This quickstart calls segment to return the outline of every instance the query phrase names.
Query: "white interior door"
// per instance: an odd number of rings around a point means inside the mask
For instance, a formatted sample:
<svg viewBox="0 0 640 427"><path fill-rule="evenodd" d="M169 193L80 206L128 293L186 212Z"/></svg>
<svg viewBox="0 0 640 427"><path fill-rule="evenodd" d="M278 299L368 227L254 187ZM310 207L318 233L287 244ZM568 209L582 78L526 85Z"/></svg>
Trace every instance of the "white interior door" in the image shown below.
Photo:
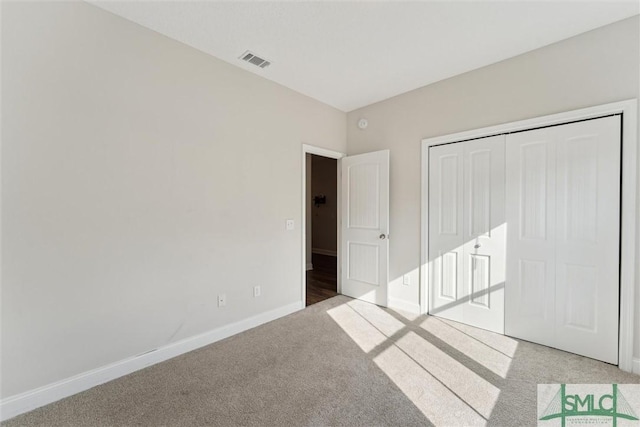
<svg viewBox="0 0 640 427"><path fill-rule="evenodd" d="M518 337L615 364L618 360L620 157L620 117L614 116L509 135L507 141L507 219L509 224L506 308L506 333Z"/></svg>
<svg viewBox="0 0 640 427"><path fill-rule="evenodd" d="M341 272L342 294L387 307L389 232L389 150L375 152L341 158L341 220Z"/></svg>
<svg viewBox="0 0 640 427"><path fill-rule="evenodd" d="M431 147L429 151L429 313L500 333L504 332L505 251L506 233L504 206L505 136L501 135L493 137L464 142Z"/></svg>

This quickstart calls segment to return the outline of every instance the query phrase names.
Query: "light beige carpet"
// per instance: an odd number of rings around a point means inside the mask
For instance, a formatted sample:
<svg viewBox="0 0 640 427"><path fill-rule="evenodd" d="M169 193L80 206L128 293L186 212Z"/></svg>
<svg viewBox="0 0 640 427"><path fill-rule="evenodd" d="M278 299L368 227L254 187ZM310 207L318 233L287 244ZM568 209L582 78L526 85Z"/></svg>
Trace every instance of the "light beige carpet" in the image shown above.
<svg viewBox="0 0 640 427"><path fill-rule="evenodd" d="M236 426L269 426L344 425L348 426L501 425L536 425L537 383L640 383L640 376L624 373L614 366L564 352L427 316L414 317L338 296L286 317L222 341L97 387L5 422L2 426Z"/></svg>

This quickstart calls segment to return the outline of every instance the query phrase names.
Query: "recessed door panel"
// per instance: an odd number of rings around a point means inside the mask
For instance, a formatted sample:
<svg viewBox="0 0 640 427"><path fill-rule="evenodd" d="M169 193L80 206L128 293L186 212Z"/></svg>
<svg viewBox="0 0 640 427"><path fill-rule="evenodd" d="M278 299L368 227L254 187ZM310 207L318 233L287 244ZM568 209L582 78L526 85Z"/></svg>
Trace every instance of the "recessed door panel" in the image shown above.
<svg viewBox="0 0 640 427"><path fill-rule="evenodd" d="M469 153L469 212L468 216L469 224L469 234L472 236L489 235L491 228L491 207L492 179L491 158L492 152L488 149L476 150Z"/></svg>
<svg viewBox="0 0 640 427"><path fill-rule="evenodd" d="M348 186L348 228L379 229L380 223L379 215L380 211L379 205L380 179L380 166L376 163L359 163L351 165L347 169L346 179Z"/></svg>
<svg viewBox="0 0 640 427"><path fill-rule="evenodd" d="M546 263L542 261L519 259L519 269L518 280L510 281L508 285L508 290L515 286L519 288L514 290L519 299L513 302L523 315L529 318L533 317L547 320L550 312L547 308L547 301L548 297L545 293L546 273Z"/></svg>
<svg viewBox="0 0 640 427"><path fill-rule="evenodd" d="M440 264L439 268L440 272L440 277L439 286L440 290L439 297L447 299L454 302L457 298L458 270L458 254L455 252L447 252L449 253L440 254L439 258Z"/></svg>
<svg viewBox="0 0 640 427"><path fill-rule="evenodd" d="M567 225L565 232L565 238L571 241L596 242L597 234L597 219L598 211L596 190L598 183L598 167L597 136L592 134L573 137L559 143L564 145L562 158L566 168L560 184L566 197L566 204L563 210L566 216L563 220Z"/></svg>
<svg viewBox="0 0 640 427"><path fill-rule="evenodd" d="M439 233L456 236L458 232L458 222L459 196L459 173L460 153L455 154L439 156L439 166L440 174L438 194L439 194L438 214L439 220Z"/></svg>
<svg viewBox="0 0 640 427"><path fill-rule="evenodd" d="M533 137L533 141L524 143L518 148L519 184L520 201L521 206L520 210L519 233L522 239L545 239L547 235L547 223L548 211L547 206L548 182L553 178L549 176L552 172L548 165L550 142L546 137L547 131L541 131L542 140ZM528 135L522 135L526 140ZM523 138L515 138L519 140Z"/></svg>
<svg viewBox="0 0 640 427"><path fill-rule="evenodd" d="M486 308L490 308L489 299L490 291L490 257L481 255L470 255L471 262L470 263L471 268L470 275L470 303L478 305Z"/></svg>
<svg viewBox="0 0 640 427"><path fill-rule="evenodd" d="M379 249L377 244L370 244L358 242L348 242L348 266L347 279L357 281L375 286L380 286L378 273L379 271Z"/></svg>
<svg viewBox="0 0 640 427"><path fill-rule="evenodd" d="M565 284L566 290L566 297L564 300L564 306L558 306L559 311L563 313L560 319L561 327L575 328L592 333L596 333L596 319L598 295L597 276L597 270L594 266L565 264L562 268L560 274L564 276L560 282Z"/></svg>

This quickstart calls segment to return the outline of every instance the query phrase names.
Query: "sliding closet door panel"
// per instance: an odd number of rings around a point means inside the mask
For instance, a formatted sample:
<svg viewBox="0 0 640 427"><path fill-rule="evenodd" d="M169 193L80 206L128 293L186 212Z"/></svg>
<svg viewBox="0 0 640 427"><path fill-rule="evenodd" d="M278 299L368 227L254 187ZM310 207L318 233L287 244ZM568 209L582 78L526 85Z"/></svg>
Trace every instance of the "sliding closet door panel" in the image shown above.
<svg viewBox="0 0 640 427"><path fill-rule="evenodd" d="M462 285L463 269L463 226L462 222L463 188L462 160L463 154L462 144L451 144L429 148L429 273L429 313L462 322L462 306L465 296L464 289Z"/></svg>
<svg viewBox="0 0 640 427"><path fill-rule="evenodd" d="M557 343L556 347L614 364L618 363L619 236L620 176L620 117L614 116L557 127L557 193L556 308L556 327Z"/></svg>
<svg viewBox="0 0 640 427"><path fill-rule="evenodd" d="M506 219L508 224L506 281L505 298L505 334L536 342L554 343L555 307L555 244L556 230L555 225L556 207L555 198L556 164L556 141L550 128L542 129L508 135L506 142Z"/></svg>
<svg viewBox="0 0 640 427"><path fill-rule="evenodd" d="M500 333L504 333L504 306L506 225L504 208L505 188L505 135L480 139L463 143L463 169L464 185L463 220L464 290L469 299L464 310L464 322L468 324Z"/></svg>

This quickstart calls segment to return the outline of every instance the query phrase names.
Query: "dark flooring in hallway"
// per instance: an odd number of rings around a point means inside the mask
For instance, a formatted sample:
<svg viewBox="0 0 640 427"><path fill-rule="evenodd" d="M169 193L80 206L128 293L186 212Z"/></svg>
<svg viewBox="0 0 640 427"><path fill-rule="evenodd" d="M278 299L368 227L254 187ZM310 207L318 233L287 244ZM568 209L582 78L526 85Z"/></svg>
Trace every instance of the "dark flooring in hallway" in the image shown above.
<svg viewBox="0 0 640 427"><path fill-rule="evenodd" d="M312 257L313 270L306 271L306 305L308 306L338 295L337 290L337 258L332 256L313 254Z"/></svg>

